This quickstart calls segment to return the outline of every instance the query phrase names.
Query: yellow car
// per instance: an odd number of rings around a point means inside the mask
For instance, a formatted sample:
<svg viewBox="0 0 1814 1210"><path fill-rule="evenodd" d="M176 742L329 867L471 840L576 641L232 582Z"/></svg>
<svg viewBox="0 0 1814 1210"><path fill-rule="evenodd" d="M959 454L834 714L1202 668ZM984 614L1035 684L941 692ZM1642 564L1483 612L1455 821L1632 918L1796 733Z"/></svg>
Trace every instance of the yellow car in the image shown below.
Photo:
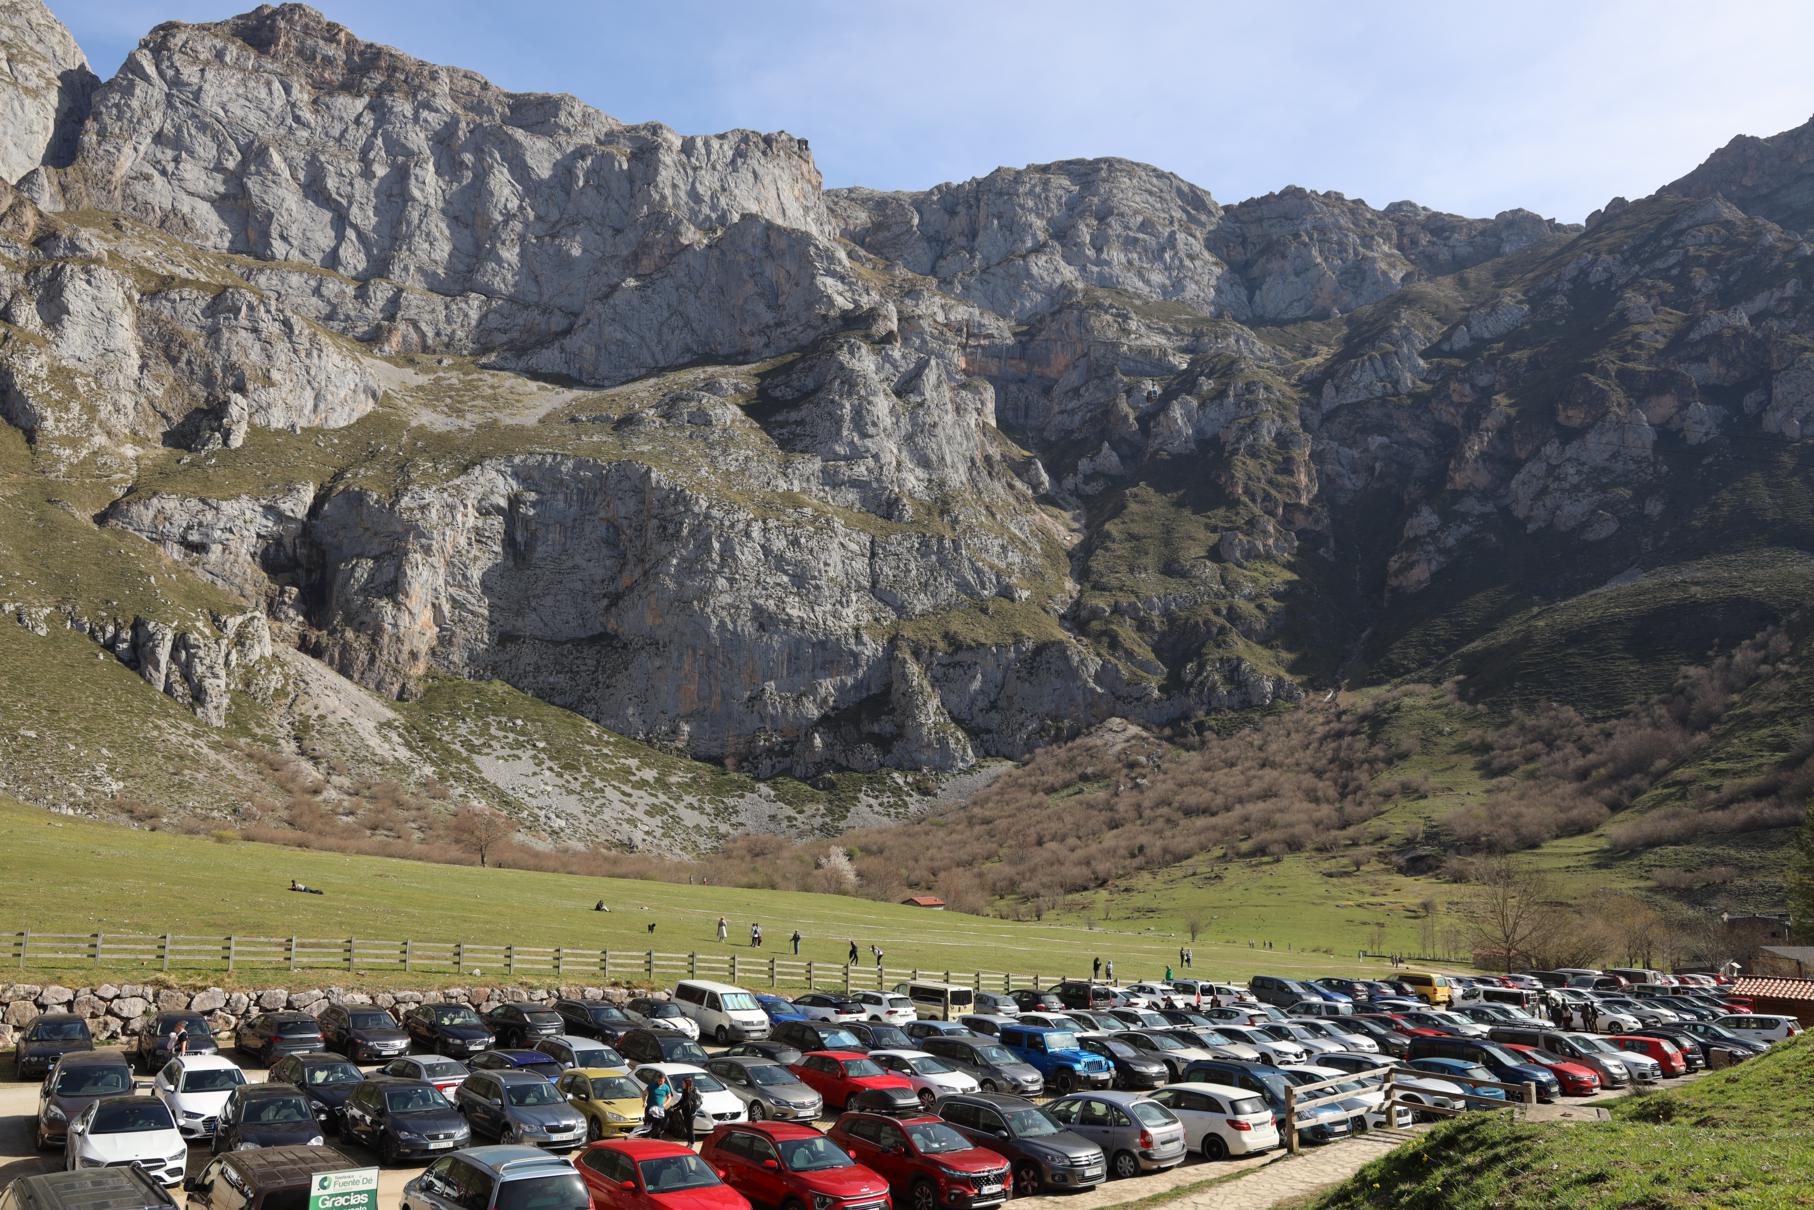
<svg viewBox="0 0 1814 1210"><path fill-rule="evenodd" d="M645 1088L627 1075L604 1068L579 1068L563 1073L556 1081L556 1086L570 1105L581 1112L588 1124L588 1137L592 1141L622 1136L640 1127L644 1121Z"/></svg>

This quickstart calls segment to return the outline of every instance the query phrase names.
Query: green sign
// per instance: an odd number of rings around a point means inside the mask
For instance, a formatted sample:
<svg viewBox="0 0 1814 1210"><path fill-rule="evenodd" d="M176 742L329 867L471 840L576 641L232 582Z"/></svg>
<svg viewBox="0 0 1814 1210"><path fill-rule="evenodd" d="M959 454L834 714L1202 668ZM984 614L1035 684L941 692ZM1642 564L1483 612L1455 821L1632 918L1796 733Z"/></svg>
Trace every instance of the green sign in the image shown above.
<svg viewBox="0 0 1814 1210"><path fill-rule="evenodd" d="M312 1177L307 1210L377 1210L379 1169L375 1167L319 1173Z"/></svg>

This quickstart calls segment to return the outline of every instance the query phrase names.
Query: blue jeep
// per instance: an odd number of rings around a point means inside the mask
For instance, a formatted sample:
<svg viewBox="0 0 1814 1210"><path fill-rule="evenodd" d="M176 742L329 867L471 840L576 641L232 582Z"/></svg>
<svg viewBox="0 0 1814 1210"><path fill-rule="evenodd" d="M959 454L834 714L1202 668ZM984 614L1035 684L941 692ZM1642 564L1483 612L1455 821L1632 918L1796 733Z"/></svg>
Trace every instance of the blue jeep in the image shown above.
<svg viewBox="0 0 1814 1210"><path fill-rule="evenodd" d="M1082 1048L1074 1032L1036 1025L1002 1024L998 1042L1010 1052L1039 1071L1047 1087L1060 1094L1082 1088L1109 1088L1114 1081L1114 1066L1107 1058Z"/></svg>

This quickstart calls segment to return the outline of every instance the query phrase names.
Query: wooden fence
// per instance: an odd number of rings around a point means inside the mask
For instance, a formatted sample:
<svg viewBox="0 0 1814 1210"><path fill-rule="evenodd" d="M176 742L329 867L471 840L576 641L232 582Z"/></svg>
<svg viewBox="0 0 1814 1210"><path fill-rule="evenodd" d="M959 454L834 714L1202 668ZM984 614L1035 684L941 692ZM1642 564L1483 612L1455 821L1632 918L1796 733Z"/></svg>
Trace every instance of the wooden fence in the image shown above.
<svg viewBox="0 0 1814 1210"><path fill-rule="evenodd" d="M885 989L905 981L932 981L1000 993L1022 988L1043 988L1073 976L1047 973L845 965L779 957L439 942L408 940L105 933L74 934L27 931L0 933L0 960L19 967L172 970L195 969L434 973L450 973L493 981L531 977L655 986L682 978L713 979L744 986L855 991Z"/></svg>
<svg viewBox="0 0 1814 1210"><path fill-rule="evenodd" d="M1384 1094L1380 1110L1385 1125L1396 1126L1401 1108L1414 1116L1456 1117L1473 1107L1526 1109L1535 1104L1535 1085L1514 1084L1439 1073L1423 1073L1382 1066L1286 1088L1283 1116L1286 1146L1291 1155L1301 1152L1298 1117L1302 1111L1355 1099L1357 1094L1339 1086L1359 1081ZM1399 1076L1423 1078L1463 1086L1463 1106L1448 1109L1419 1101L1407 1101L1398 1085ZM1481 1088L1501 1089L1501 1096L1483 1095Z"/></svg>

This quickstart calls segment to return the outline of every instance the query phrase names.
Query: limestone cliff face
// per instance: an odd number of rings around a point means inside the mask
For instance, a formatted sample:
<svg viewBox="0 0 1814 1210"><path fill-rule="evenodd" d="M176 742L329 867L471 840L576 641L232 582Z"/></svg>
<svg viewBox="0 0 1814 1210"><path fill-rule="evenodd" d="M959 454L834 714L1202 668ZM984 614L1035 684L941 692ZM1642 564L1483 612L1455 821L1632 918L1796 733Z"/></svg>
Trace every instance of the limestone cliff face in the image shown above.
<svg viewBox="0 0 1814 1210"><path fill-rule="evenodd" d="M43 494L97 500L97 524L146 543L276 622L278 635L370 688L407 698L433 676L496 678L618 730L760 772L963 767L983 755L1018 755L1118 715L1157 725L1302 697L1305 681L1362 673L1372 629L1472 590L1555 598L1710 541L1704 518L1732 516L1740 467L1801 454L1814 426L1814 274L1807 245L1808 130L1737 143L1655 198L1609 204L1584 231L1516 210L1483 220L1293 188L1228 205L1163 170L1112 158L1009 169L919 193L824 192L804 141L782 133L693 136L620 123L566 96L516 93L368 42L297 4L152 31L114 79L91 90L72 44L41 8L16 0L0 12L12 81L0 80L15 190L0 182L0 418L27 434ZM215 713L218 676L168 672L178 646L150 616L126 650L160 687Z"/></svg>

